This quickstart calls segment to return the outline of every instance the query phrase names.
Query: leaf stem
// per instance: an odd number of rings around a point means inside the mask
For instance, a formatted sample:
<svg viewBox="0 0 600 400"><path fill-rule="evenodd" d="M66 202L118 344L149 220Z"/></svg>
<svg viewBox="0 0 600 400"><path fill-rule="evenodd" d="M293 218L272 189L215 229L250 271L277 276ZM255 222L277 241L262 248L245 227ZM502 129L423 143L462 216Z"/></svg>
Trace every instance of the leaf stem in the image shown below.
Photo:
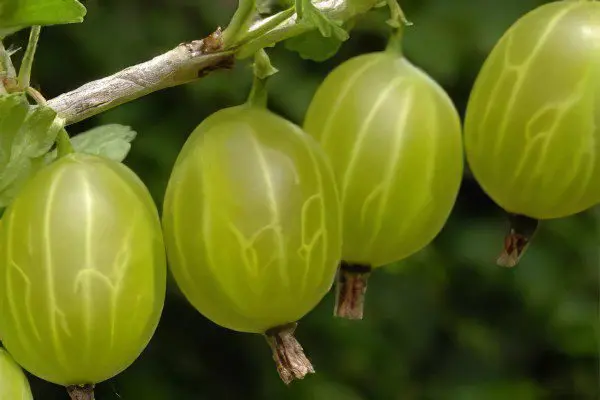
<svg viewBox="0 0 600 400"><path fill-rule="evenodd" d="M228 48L231 43L235 43L237 38L242 31L246 30L250 23L250 20L256 10L256 0L239 0L238 7L229 25L223 32L223 40L224 48Z"/></svg>
<svg viewBox="0 0 600 400"><path fill-rule="evenodd" d="M261 21L248 31L245 35L241 36L239 42L235 44L238 48L236 56L241 59L251 56L260 49L271 46L280 41L277 38L273 37L261 41L260 39L265 37L270 32L294 16L295 10L293 6ZM294 26L301 28L298 24ZM295 35L291 34L290 37Z"/></svg>
<svg viewBox="0 0 600 400"><path fill-rule="evenodd" d="M27 89L30 85L30 80L33 62L39 39L41 28L40 26L33 26L31 29L28 44L20 66L18 78L19 86L22 89Z"/></svg>
<svg viewBox="0 0 600 400"><path fill-rule="evenodd" d="M304 0L295 0L295 11L299 20L300 20L303 18L304 12Z"/></svg>
<svg viewBox="0 0 600 400"><path fill-rule="evenodd" d="M47 101L46 100L39 91L31 87L26 87L25 90L28 95L32 98L33 98L36 103L40 105L47 105Z"/></svg>

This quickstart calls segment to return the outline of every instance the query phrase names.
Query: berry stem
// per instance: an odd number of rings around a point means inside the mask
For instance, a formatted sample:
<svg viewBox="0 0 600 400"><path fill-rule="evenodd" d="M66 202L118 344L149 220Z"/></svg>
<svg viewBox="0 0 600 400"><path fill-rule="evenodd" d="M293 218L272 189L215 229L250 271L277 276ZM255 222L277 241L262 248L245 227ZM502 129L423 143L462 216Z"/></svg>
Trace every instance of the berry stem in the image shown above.
<svg viewBox="0 0 600 400"><path fill-rule="evenodd" d="M390 18L387 22L394 30L388 40L386 51L399 56L403 56L403 48L402 44L404 31L404 28L408 26L412 26L412 23L406 18L404 13L397 0L386 0L388 6L390 11Z"/></svg>
<svg viewBox="0 0 600 400"><path fill-rule="evenodd" d="M84 385L73 385L67 387L67 391L71 399L72 400L95 400L94 393L94 384L86 384Z"/></svg>
<svg viewBox="0 0 600 400"><path fill-rule="evenodd" d="M516 266L525 252L538 228L539 221L536 219L521 215L509 213L508 215L509 223L509 229L504 241L504 248L497 260L497 265L511 268Z"/></svg>
<svg viewBox="0 0 600 400"><path fill-rule="evenodd" d="M342 262L337 275L336 296L334 312L334 316L354 320L359 320L363 319L364 301L368 279L372 269L370 266L366 265Z"/></svg>
<svg viewBox="0 0 600 400"><path fill-rule="evenodd" d="M252 106L261 107L266 107L267 105L268 97L266 87L267 78L279 71L271 65L268 55L263 48L262 50L257 51L254 58L253 70L254 74L253 83L247 103Z"/></svg>
<svg viewBox="0 0 600 400"><path fill-rule="evenodd" d="M302 347L295 337L294 332L298 323L291 323L270 329L265 332L265 337L271 348L273 353L273 358L276 364L279 375L283 382L287 385L291 383L294 379L303 379L306 375L315 371L310 361L305 355Z"/></svg>

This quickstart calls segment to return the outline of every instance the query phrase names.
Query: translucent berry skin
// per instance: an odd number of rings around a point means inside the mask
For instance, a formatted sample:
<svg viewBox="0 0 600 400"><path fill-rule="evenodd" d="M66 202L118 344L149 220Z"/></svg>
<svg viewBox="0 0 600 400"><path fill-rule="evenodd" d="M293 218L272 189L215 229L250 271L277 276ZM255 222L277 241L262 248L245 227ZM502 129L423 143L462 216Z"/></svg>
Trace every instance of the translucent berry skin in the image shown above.
<svg viewBox="0 0 600 400"><path fill-rule="evenodd" d="M158 213L147 189L135 174L122 164L93 155L71 154L59 159L37 173L25 186L4 214L0 239L0 334L3 344L19 364L38 377L63 386L101 382L114 376L126 368L138 357L154 333L163 307L166 285L166 259Z"/></svg>
<svg viewBox="0 0 600 400"><path fill-rule="evenodd" d="M315 306L332 286L341 248L341 233L339 203L330 166L316 142L295 125L267 110L244 105L221 110L204 120L189 137L176 162L167 188L163 213L163 225L170 268L181 290L198 311L218 325L241 332L262 333L271 328L299 320Z"/></svg>
<svg viewBox="0 0 600 400"><path fill-rule="evenodd" d="M33 400L33 398L28 380L20 367L4 349L0 348L0 399L21 400Z"/></svg>
<svg viewBox="0 0 600 400"><path fill-rule="evenodd" d="M438 84L406 59L388 51L358 56L343 63L329 74L317 91L309 107L303 129L318 140L331 161L340 193L343 213L343 260L349 263L369 265L376 267L405 258L427 245L442 229L455 203L463 173L463 157L460 118L450 99Z"/></svg>
<svg viewBox="0 0 600 400"><path fill-rule="evenodd" d="M600 102L600 4L595 2L565 2L548 3L523 16L503 35L486 60L478 76L469 100L465 123L465 142L467 159L474 175L482 187L494 201L509 212L539 219L559 218L580 212L600 202Z"/></svg>

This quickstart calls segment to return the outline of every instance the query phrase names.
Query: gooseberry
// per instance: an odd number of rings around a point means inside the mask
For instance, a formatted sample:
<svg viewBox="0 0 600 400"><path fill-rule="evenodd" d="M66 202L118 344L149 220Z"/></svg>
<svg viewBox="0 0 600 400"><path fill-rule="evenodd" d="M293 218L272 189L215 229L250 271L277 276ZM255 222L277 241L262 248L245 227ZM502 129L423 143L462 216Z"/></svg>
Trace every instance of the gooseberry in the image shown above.
<svg viewBox="0 0 600 400"><path fill-rule="evenodd" d="M21 368L4 349L0 348L0 399L21 400L32 400L33 398L28 380Z"/></svg>
<svg viewBox="0 0 600 400"><path fill-rule="evenodd" d="M343 227L343 241L342 262L338 279L335 315L351 319L361 319L363 315L363 296L366 289L367 278L372 269L406 258L430 243L443 227L454 205L462 177L463 161L460 118L450 98L434 80L399 53L397 40L391 40L388 50L358 56L344 62L330 73L320 86L310 104L304 124L305 131L317 139L331 161L341 199Z"/></svg>
<svg viewBox="0 0 600 400"><path fill-rule="evenodd" d="M477 78L468 103L465 122L465 143L467 160L474 176L486 193L500 206L512 215L513 222L505 243L505 251L498 261L501 265L514 266L522 254L539 220L565 217L585 210L600 202L600 167L598 156L600 152L600 108L597 100L600 93L600 3L560 1L541 6L522 17L504 34L487 58Z"/></svg>
<svg viewBox="0 0 600 400"><path fill-rule="evenodd" d="M90 391L94 384L111 378L129 366L141 353L153 334L162 311L166 287L166 261L159 217L150 194L139 178L123 164L97 156L75 153L66 155L42 169L29 180L3 216L1 237L0 272L0 324L3 344L19 364L33 374L48 381L68 387L69 391Z"/></svg>
<svg viewBox="0 0 600 400"><path fill-rule="evenodd" d="M239 332L264 334L273 348L274 357L282 380L286 383L315 371L292 335L297 321L316 306L332 286L341 249L341 226L338 199L331 169L318 144L297 126L264 108L248 103L218 111L207 118L193 131L178 157L168 184L164 203L163 224L169 265L177 283L186 297L199 312L220 326Z"/></svg>

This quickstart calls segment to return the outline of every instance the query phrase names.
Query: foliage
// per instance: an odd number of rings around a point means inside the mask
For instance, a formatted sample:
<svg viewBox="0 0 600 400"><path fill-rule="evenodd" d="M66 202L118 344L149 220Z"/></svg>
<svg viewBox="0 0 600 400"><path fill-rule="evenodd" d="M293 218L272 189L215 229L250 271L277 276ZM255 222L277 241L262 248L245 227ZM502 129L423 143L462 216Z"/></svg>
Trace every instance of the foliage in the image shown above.
<svg viewBox="0 0 600 400"><path fill-rule="evenodd" d="M87 10L81 3L76 0L3 0L0 4L0 38L26 27L34 25L49 25L82 22Z"/></svg>
<svg viewBox="0 0 600 400"><path fill-rule="evenodd" d="M109 124L96 127L75 136L70 140L75 151L95 155L100 155L119 162L125 159L131 148L131 143L138 134L129 127L116 124ZM47 154L45 161L48 163L56 159L57 151L55 150Z"/></svg>
<svg viewBox="0 0 600 400"><path fill-rule="evenodd" d="M18 191L23 183L31 174L44 165L44 156L52 146L59 131L63 126L56 118L56 112L49 107L41 106L30 106L23 94L11 94L0 98L0 124L2 131L0 142L0 207L6 207Z"/></svg>

